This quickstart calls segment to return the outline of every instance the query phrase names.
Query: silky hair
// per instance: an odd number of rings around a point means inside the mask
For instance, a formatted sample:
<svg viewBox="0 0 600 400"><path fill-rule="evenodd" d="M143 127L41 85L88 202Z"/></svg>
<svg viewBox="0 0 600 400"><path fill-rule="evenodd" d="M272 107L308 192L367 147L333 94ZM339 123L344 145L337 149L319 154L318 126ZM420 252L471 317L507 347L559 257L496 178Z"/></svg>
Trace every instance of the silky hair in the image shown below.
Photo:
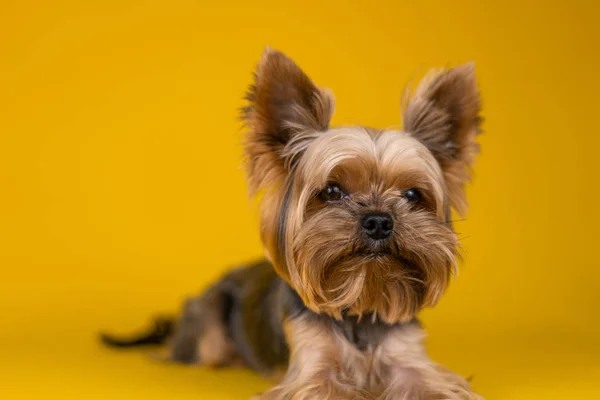
<svg viewBox="0 0 600 400"><path fill-rule="evenodd" d="M463 188L470 179L470 168L478 148L475 138L479 131L479 98L472 64L431 72L414 91L404 95L403 109L404 126L402 130L382 130L363 127L329 127L336 103L330 90L317 87L292 60L279 52L267 48L258 66L254 82L247 95L248 105L242 110L247 132L245 145L246 169L251 195L261 193L261 235L267 254L278 274L290 284L310 310L340 319L345 315L369 316L390 323L408 321L422 308L436 304L447 287L457 263L459 244L451 222L451 208L463 214L467 207ZM369 212L385 212L392 216L394 228L388 246L368 242L360 227L360 217ZM318 195L330 183L338 184L347 195L341 202L325 202ZM409 190L419 190L420 200L418 204L409 203L403 195Z"/></svg>

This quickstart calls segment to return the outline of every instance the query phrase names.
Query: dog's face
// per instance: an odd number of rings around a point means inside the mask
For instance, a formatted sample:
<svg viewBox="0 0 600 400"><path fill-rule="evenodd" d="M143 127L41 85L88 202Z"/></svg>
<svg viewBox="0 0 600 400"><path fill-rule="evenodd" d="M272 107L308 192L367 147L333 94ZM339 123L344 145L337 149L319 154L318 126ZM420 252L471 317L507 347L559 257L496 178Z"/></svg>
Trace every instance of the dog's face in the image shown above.
<svg viewBox="0 0 600 400"><path fill-rule="evenodd" d="M311 310L340 318L345 314L361 316L368 313L390 323L410 320L423 307L435 304L446 288L456 262L458 242L450 220L451 206L461 213L465 211L464 185L469 179L469 168L477 149L475 139L479 126L479 98L472 65L467 65L435 73L421 83L414 94L406 99L403 130L379 130L362 127L330 128L329 122L333 112L333 97L329 91L316 87L294 62L279 52L267 49L259 65L255 82L248 95L249 104L243 113L249 130L246 148L248 178L252 192L263 191L261 231L267 252L277 271L298 293Z"/></svg>

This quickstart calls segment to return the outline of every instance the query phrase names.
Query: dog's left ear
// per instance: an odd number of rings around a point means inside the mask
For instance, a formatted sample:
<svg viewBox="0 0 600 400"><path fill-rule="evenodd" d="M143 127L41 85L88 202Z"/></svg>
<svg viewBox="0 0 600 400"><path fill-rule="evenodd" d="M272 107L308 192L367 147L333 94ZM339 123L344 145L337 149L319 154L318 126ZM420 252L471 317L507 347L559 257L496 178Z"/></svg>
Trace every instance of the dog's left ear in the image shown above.
<svg viewBox="0 0 600 400"><path fill-rule="evenodd" d="M413 95L409 95L404 103L404 130L423 143L431 152L441 166L448 189L450 203L461 216L466 212L467 204L464 189L465 184L470 181L471 173L470 169L479 148L475 138L480 131L480 100L473 63L468 63L449 70L433 72L420 83Z"/></svg>
<svg viewBox="0 0 600 400"><path fill-rule="evenodd" d="M254 84L250 87L246 97L248 104L242 111L242 115L249 132L245 143L246 165L250 188L254 192L262 187L279 183L288 171L294 158L304 147L301 138L289 146L287 145L301 134L327 130L334 110L334 98L329 90L318 88L302 70L289 58L279 51L266 48L256 70Z"/></svg>

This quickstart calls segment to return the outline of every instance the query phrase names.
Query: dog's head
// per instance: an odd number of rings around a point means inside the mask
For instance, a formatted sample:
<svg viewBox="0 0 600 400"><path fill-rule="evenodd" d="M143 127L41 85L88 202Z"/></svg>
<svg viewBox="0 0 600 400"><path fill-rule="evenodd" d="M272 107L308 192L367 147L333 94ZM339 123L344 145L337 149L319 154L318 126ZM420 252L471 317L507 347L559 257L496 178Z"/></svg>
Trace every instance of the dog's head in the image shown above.
<svg viewBox="0 0 600 400"><path fill-rule="evenodd" d="M334 111L334 99L330 91L317 87L292 60L279 52L267 48L257 68L254 84L247 95L248 105L243 111L248 133L245 147L247 176L252 193L262 192L261 232L267 253L279 275L293 287L311 310L333 316L370 314L390 323L410 320L422 307L435 305L446 288L456 263L458 242L450 221L451 207L461 214L466 211L464 184L470 180L470 167L478 148L475 139L479 129L480 102L472 64L430 73L412 94L406 96L403 112L404 130L382 130L358 126L331 128L329 123Z"/></svg>

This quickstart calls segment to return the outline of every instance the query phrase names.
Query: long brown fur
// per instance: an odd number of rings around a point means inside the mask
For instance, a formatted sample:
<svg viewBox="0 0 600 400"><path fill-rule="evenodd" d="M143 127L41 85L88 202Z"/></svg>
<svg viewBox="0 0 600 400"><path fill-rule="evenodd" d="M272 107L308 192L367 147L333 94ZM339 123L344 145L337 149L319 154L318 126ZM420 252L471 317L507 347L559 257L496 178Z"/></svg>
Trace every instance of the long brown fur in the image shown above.
<svg viewBox="0 0 600 400"><path fill-rule="evenodd" d="M468 171L476 147L474 136L478 129L478 97L471 66L463 66L425 79L405 107L406 131L379 131L362 128L328 128L333 103L328 92L315 86L294 62L278 52L267 49L259 65L255 83L248 97L250 103L244 113L249 132L246 147L248 176L253 190L265 189L262 222L262 236L277 272L292 285L310 309L340 318L342 309L355 314L372 313L391 323L409 320L424 306L434 305L446 288L456 261L457 241L448 221L450 203L461 212L464 208L463 187L469 178ZM383 260L361 256L357 249L356 219L359 211L367 208L394 211L399 222L394 233L399 245ZM316 211L311 216L306 213L309 202L328 181L345 171L352 181L356 179L355 171L366 171L370 174L359 180L364 186L351 194L354 201L346 207ZM428 199L429 212L410 212L397 200L401 188L419 187ZM319 246L319 237L329 237L327 246ZM283 209L286 194L290 203ZM338 181L343 187L352 183ZM403 268L390 268L393 263Z"/></svg>
<svg viewBox="0 0 600 400"><path fill-rule="evenodd" d="M358 349L350 343L332 326L331 322L323 318L305 317L285 322L286 333L292 350L291 359L287 374L279 384L257 398L264 400L293 399L380 400L479 399L471 391L467 381L431 361L425 351L423 343L424 337L423 331L416 323L392 329L379 344L362 350Z"/></svg>
<svg viewBox="0 0 600 400"><path fill-rule="evenodd" d="M430 74L405 101L403 131L382 131L359 127L328 129L333 106L329 92L319 88L290 60L280 53L268 49L259 65L255 85L252 89L245 115L249 132L246 150L248 176L253 190L265 188L261 229L267 252L278 274L288 282L309 310L341 321L346 316L367 316L392 324L409 322L423 307L435 305L445 290L456 265L459 245L450 220L450 206L463 214L466 210L464 187L470 178L470 168L478 148L475 137L479 130L479 97L472 64ZM466 382L429 361L417 340L406 354L394 352L402 341L408 341L408 332L391 334L369 355L346 350L347 342L308 322L291 321L286 324L291 351L291 364L284 382L262 397L266 399L330 399L371 398L376 391L384 399L472 398ZM370 210L389 212L394 218L393 244L384 255L376 255L363 240L358 222L359 216ZM334 206L323 204L315 194L333 180L350 194L347 202ZM402 201L402 190L418 188L424 196L418 208ZM362 366L355 375L332 378L332 371L343 371L349 364ZM369 373L383 374L384 369L388 375L374 378L383 387L379 390L365 383ZM420 330L415 327L413 336L421 338ZM306 350L300 336L306 334ZM286 81L287 90L281 90L282 80Z"/></svg>
<svg viewBox="0 0 600 400"><path fill-rule="evenodd" d="M261 197L261 235L268 260L231 271L205 293L188 300L169 342L169 360L221 367L240 362L269 377L281 378L274 387L256 397L263 400L430 400L479 398L465 380L428 359L423 343L425 334L415 317L425 307L434 306L445 292L457 264L460 246L451 221L451 209L464 214L467 204L464 192L478 146L475 140L480 130L480 101L472 64L430 73L405 99L403 107L404 126L402 130L382 130L359 126L331 128L330 121L335 107L331 91L317 87L292 60L276 50L265 49L241 114L247 128L245 143L245 165L251 196ZM157 343L165 335L149 332L148 339L136 341ZM108 342L120 344L130 343L109 337ZM370 231L369 217L379 231ZM331 190L340 196L328 197Z"/></svg>
<svg viewBox="0 0 600 400"><path fill-rule="evenodd" d="M475 156L479 151L479 146L475 140L476 135L480 134L480 100L473 63L469 63L449 70L433 70L421 83L413 95L408 92L405 93L404 110L404 129L422 141L436 158L442 167L452 205L460 215L468 210L463 186L470 181L472 164Z"/></svg>

